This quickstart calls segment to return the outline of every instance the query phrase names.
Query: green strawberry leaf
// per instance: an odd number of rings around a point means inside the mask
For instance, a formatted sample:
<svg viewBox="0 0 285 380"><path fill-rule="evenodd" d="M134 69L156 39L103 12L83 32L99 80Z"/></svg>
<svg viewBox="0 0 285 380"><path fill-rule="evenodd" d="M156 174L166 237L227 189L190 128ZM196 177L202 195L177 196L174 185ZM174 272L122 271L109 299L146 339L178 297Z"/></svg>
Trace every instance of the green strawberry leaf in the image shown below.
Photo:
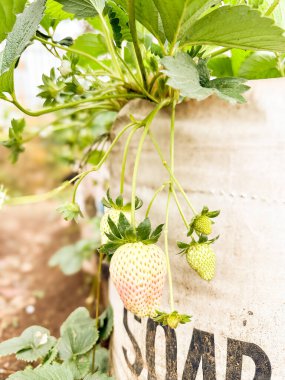
<svg viewBox="0 0 285 380"><path fill-rule="evenodd" d="M71 371L63 365L54 364L52 365L45 365L41 367L38 367L34 369L28 368L23 371L19 371L13 374L8 377L9 380L72 380L73 376Z"/></svg>
<svg viewBox="0 0 285 380"><path fill-rule="evenodd" d="M7 93L12 94L14 90L14 69L16 64L16 60L10 67L9 70L2 74L0 72L0 99L6 99L6 97L4 93ZM4 51L0 52L0 67L2 67L2 63Z"/></svg>
<svg viewBox="0 0 285 380"><path fill-rule="evenodd" d="M97 330L95 325L95 321L91 318L87 309L83 307L80 307L72 313L62 325L60 329L61 337L58 342L58 348L61 359L66 360L85 354L95 345L99 337L99 334Z"/></svg>
<svg viewBox="0 0 285 380"><path fill-rule="evenodd" d="M232 61L230 57L226 56L222 56L218 57L215 57L209 60L207 64L208 67L211 72L211 75L215 77L230 77L234 76L232 65ZM241 75L241 77L246 77L243 75Z"/></svg>
<svg viewBox="0 0 285 380"><path fill-rule="evenodd" d="M54 363L54 362L56 359L58 355L58 350L56 346L54 346L43 359L42 364L48 365Z"/></svg>
<svg viewBox="0 0 285 380"><path fill-rule="evenodd" d="M1 0L0 5L0 18L1 22L0 27L0 42L1 42L5 39L6 39L8 33L11 31L16 20L16 15L22 12L24 8L27 1L28 0Z"/></svg>
<svg viewBox="0 0 285 380"><path fill-rule="evenodd" d="M200 79L198 70L196 65L192 58L188 54L180 52L176 57L166 57L161 60L162 64L165 66L165 70L163 72L169 77L167 84L175 89L180 90L182 96L192 99L202 100L208 97L214 93L211 89L202 87L200 83Z"/></svg>
<svg viewBox="0 0 285 380"><path fill-rule="evenodd" d="M62 4L60 4L54 0L47 0L46 5L45 15L47 16L51 19L60 21L68 19L73 19L74 17L74 15L70 13L64 11L63 8Z"/></svg>
<svg viewBox="0 0 285 380"><path fill-rule="evenodd" d="M100 341L102 341L107 340L110 336L112 332L113 328L113 310L111 306L110 306L100 315L99 320L99 327L98 329L99 333L99 337Z"/></svg>
<svg viewBox="0 0 285 380"><path fill-rule="evenodd" d="M95 354L96 360L96 372L103 373L108 373L110 368L109 367L109 351L105 348L100 346L96 346L96 350Z"/></svg>
<svg viewBox="0 0 285 380"><path fill-rule="evenodd" d="M170 43L174 42L182 37L188 29L191 24L198 18L208 9L212 6L220 2L219 0L176 0L175 2L172 0L153 0L155 5L158 10L163 26L164 32L167 39Z"/></svg>
<svg viewBox="0 0 285 380"><path fill-rule="evenodd" d="M275 54L267 52L255 52L245 58L241 65L239 69L239 75L247 79L259 79L274 78L281 77L282 75L279 69L278 64L278 58Z"/></svg>
<svg viewBox="0 0 285 380"><path fill-rule="evenodd" d="M45 357L55 344L56 343L56 339L50 335L49 330L39 326L32 326L28 328L18 337L10 339L1 343L0 344L0 356L4 356L14 354L16 354L17 359L29 362L35 361L41 358Z"/></svg>
<svg viewBox="0 0 285 380"><path fill-rule="evenodd" d="M210 76L204 60L199 60L198 66L188 54L180 52L176 57L166 57L161 60L166 69L163 71L169 78L167 84L172 87L180 91L182 96L187 97L192 99L203 100L212 95L215 94L224 100L234 103L236 102L241 103L246 102L242 95L242 94L250 88L244 84L245 80L240 78L220 78L209 80Z"/></svg>
<svg viewBox="0 0 285 380"><path fill-rule="evenodd" d="M89 355L84 354L86 355L76 356L64 361L64 367L68 369L72 373L73 377L71 378L76 379L81 379L87 375L91 370L92 359L91 361Z"/></svg>
<svg viewBox="0 0 285 380"><path fill-rule="evenodd" d="M55 0L59 3L63 5L63 10L67 12L75 15L75 17L80 19L83 18L91 17L95 17L98 13L95 8L94 4L92 0L82 0L78 1L72 0Z"/></svg>
<svg viewBox="0 0 285 380"><path fill-rule="evenodd" d="M241 103L241 104L246 102L245 98L241 95L245 92L249 90L249 86L245 85L246 79L236 78L232 78L217 78L210 81L210 85L212 89L216 89L215 93L223 100L227 101L231 103Z"/></svg>
<svg viewBox="0 0 285 380"><path fill-rule="evenodd" d="M284 32L280 27L276 26L271 18L263 17L258 11L254 10L247 6L242 5L236 6L223 6L214 10L198 20L191 25L184 36L182 43L184 45L211 45L253 50L266 50L280 52L285 52L285 39Z"/></svg>
<svg viewBox="0 0 285 380"><path fill-rule="evenodd" d="M98 33L99 34L89 33L84 33L76 38L73 43L72 48L81 52L86 53L100 60L102 60L103 63L108 65L110 62L110 60L104 57L108 54L108 50L106 42L102 34ZM84 68L91 68L95 70L102 68L95 62L88 57L84 57L78 53L78 61L77 66L80 66ZM67 53L68 57L70 57L73 55L71 53Z"/></svg>
<svg viewBox="0 0 285 380"><path fill-rule="evenodd" d="M110 22L113 32L113 36L117 46L120 48L123 41L127 41L131 42L132 38L129 27L129 22L128 15L123 8L116 4L115 1L108 1L107 4L108 14Z"/></svg>
<svg viewBox="0 0 285 380"><path fill-rule="evenodd" d="M135 0L135 12L137 21L141 23L145 28L149 30L158 41L165 42L165 34L163 30L161 19L160 15L155 5L153 0ZM120 6L128 13L128 0L114 0L116 4Z"/></svg>
<svg viewBox="0 0 285 380"><path fill-rule="evenodd" d="M91 374L90 374L83 379L85 380L115 380L114 378L109 376L104 373L103 373L97 372L99 373Z"/></svg>
<svg viewBox="0 0 285 380"><path fill-rule="evenodd" d="M27 7L25 8L24 12L17 17L16 21L12 30L8 35L6 44L3 53L1 61L0 70L0 74L1 76L11 68L16 62L25 49L32 38L35 34L39 24L43 16L45 5L46 0L37 0Z"/></svg>
<svg viewBox="0 0 285 380"><path fill-rule="evenodd" d="M72 275L76 273L81 270L84 261L90 259L94 253L96 249L100 248L100 239L96 240L81 240L74 244L66 246L60 249L53 255L49 261L49 266L54 267L59 266L62 272L66 275Z"/></svg>

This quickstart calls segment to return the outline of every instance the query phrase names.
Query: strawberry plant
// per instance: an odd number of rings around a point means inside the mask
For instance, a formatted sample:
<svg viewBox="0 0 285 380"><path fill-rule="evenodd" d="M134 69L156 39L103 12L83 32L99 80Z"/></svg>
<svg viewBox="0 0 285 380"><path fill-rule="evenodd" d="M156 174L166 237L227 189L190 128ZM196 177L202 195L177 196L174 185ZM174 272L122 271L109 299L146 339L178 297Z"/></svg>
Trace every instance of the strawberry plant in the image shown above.
<svg viewBox="0 0 285 380"><path fill-rule="evenodd" d="M199 214L175 174L174 146L176 111L177 105L190 99L201 101L213 95L231 103L245 103L244 93L249 89L245 79L283 76L285 69L284 9L277 0L271 3L267 0L243 4L239 1L199 0L87 0L83 1L59 0L14 1L2 0L0 7L0 15L8 19L0 27L0 42L5 40L0 57L0 100L11 104L27 116L38 117L48 114L54 115L48 125L40 125L37 131L30 131L26 119L12 120L8 135L0 144L10 150L12 162L16 162L25 149L25 145L35 137L43 136L47 129L53 142L57 141L60 147L57 153L70 163L79 162L79 171L71 178L45 194L14 198L4 187L0 186L0 207L3 203L14 205L48 199L68 189L73 184L72 196L59 210L64 219L78 221L83 215L76 200L77 191L84 178L94 171L99 171L108 159L119 141L125 142L121 171L120 193L114 201L108 192L103 204L108 210L100 223L101 245L96 241L82 241L57 253L51 260L50 265L59 265L67 275L79 270L84 260L90 258L95 251L99 256L99 268L95 278L96 298L96 323L81 309L66 321L61 330L61 338L57 341L41 328L32 328L15 340L1 343L0 354L16 353L19 359L39 361L39 366L9 377L13 379L40 378L51 379L60 378L93 380L110 378L103 371L97 358L96 344L102 319L99 315L100 279L103 260L110 261L111 277L126 308L138 316L149 317L162 324L174 328L191 320L191 316L182 314L175 308L168 242L170 203L174 201L184 224L188 242L178 242L178 247L185 256L189 265L205 280L210 281L215 274L216 256L211 247L216 238L211 238L213 220L220 211L210 211L206 205ZM14 74L23 53L32 44L39 44L59 60L59 67L44 75L38 96L43 100L43 107L33 111L19 101L14 87ZM155 192L145 211L145 219L141 220L137 210L143 206L137 195L137 181L142 150L148 136L169 178ZM142 120L130 115L128 123L114 135L111 126L118 112L132 99L144 99L152 103L152 110ZM170 157L165 157L160 145L153 133L154 118L165 107L171 111L169 134ZM58 41L55 36L58 25L66 19L83 20L87 31L74 40L68 36ZM168 193L164 224L151 231L150 213L153 203L163 190ZM140 135L133 169L131 199L125 201L125 171L129 150L135 135ZM160 302L166 275L169 286L169 310L160 311ZM178 197L179 192L194 215L189 221ZM164 251L157 245L163 230ZM62 151L67 145L69 150L65 157Z"/></svg>
<svg viewBox="0 0 285 380"><path fill-rule="evenodd" d="M112 315L110 310L108 310L98 318L97 322L91 318L87 309L80 307L73 312L60 327L60 337L57 339L50 335L49 330L40 326L32 326L28 328L18 337L0 343L0 356L15 354L17 359L37 366L34 368L30 365L23 371L19 371L9 376L9 379L15 379L19 380L30 379L51 379L64 379L68 380L72 379L97 380L110 380L114 379L106 374L109 372L109 357L107 349L101 345L109 336L112 330ZM95 371L96 375L92 375Z"/></svg>

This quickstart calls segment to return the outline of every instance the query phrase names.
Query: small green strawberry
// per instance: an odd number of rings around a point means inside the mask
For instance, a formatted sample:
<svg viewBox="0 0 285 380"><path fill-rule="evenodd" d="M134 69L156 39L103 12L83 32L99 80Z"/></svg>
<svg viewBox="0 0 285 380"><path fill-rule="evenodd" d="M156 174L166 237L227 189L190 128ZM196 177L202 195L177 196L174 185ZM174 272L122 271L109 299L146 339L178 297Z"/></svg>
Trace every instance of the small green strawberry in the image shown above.
<svg viewBox="0 0 285 380"><path fill-rule="evenodd" d="M213 222L211 219L216 217L219 215L220 211L216 210L217 211L209 211L209 207L205 206L204 207L200 214L196 215L192 220L190 224L190 227L188 235L189 236L193 235L194 230L199 236L200 234L205 235L210 235L212 232L212 226Z"/></svg>
<svg viewBox="0 0 285 380"><path fill-rule="evenodd" d="M178 247L181 249L180 254L186 254L186 259L191 268L193 268L199 275L203 280L209 281L213 279L215 274L216 262L216 256L211 246L212 243L220 237L218 236L210 240L205 235L201 235L196 243L192 236L192 241L189 243L177 242Z"/></svg>
<svg viewBox="0 0 285 380"><path fill-rule="evenodd" d="M153 316L156 309L159 305L165 281L167 266L164 252L155 244L158 240L162 231L163 225L158 226L152 233L149 219L147 218L135 228L132 227L124 214L120 213L118 225L116 225L109 216L108 221L111 232L107 234L108 242L101 247L101 251L111 258L110 269L111 278L124 304L125 308L140 317Z"/></svg>
<svg viewBox="0 0 285 380"><path fill-rule="evenodd" d="M203 280L209 281L213 279L215 274L216 261L216 257L214 252L208 243L192 243L186 253L186 258L188 263L199 275Z"/></svg>
<svg viewBox="0 0 285 380"><path fill-rule="evenodd" d="M107 235L111 233L111 230L108 222L109 216L114 223L114 224L118 224L120 214L122 211L129 222L131 218L131 203L124 204L122 196L117 197L115 201L113 201L108 190L107 193L107 198L102 200L103 205L110 210L106 211L101 220L100 225L101 242L103 245L107 243L108 239ZM138 198L136 198L136 205L135 203L136 210L142 206L142 201Z"/></svg>
<svg viewBox="0 0 285 380"><path fill-rule="evenodd" d="M200 215L196 217L193 222L193 227L196 232L207 235L211 234L212 230L212 222L210 218L208 216L204 215Z"/></svg>

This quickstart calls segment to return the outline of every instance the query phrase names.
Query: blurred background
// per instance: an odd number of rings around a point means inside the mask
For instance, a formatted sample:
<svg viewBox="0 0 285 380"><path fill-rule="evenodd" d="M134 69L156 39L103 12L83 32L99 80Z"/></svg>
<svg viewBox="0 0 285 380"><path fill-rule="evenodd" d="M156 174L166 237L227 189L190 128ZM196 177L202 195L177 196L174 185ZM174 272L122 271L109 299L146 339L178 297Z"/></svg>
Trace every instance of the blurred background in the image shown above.
<svg viewBox="0 0 285 380"><path fill-rule="evenodd" d="M57 250L80 239L80 231L78 225L64 221L55 209L62 203L60 199L27 205L6 207L1 211L0 226L0 341L18 335L29 325L43 325L50 329L52 334L58 334L58 327L74 309L80 305L84 305L88 293L90 277L80 274L67 277L58 269L48 267L48 260ZM54 134L51 141L48 136L48 127L43 130L45 139L37 138L26 144L25 153L20 156L16 165L12 164L9 158L9 150L0 145L0 181L8 190L10 195L19 196L44 193L60 185L64 179L71 174L70 164L72 159L72 140L69 144L70 148L58 155L55 139L74 139L74 134ZM59 66L61 62L50 54L40 43L35 42L23 55L15 74L16 93L20 101L27 108L35 109L43 103L37 95L39 91L38 87L42 82L42 74L49 75L51 68ZM0 141L5 139L12 120L23 117L20 111L8 103L0 100ZM59 40L67 36L75 38L87 28L83 22L66 20L58 26L55 38ZM19 363L9 357L0 359L0 379L6 379L8 375L19 368ZM30 132L48 125L51 115L38 118L27 117L27 124Z"/></svg>

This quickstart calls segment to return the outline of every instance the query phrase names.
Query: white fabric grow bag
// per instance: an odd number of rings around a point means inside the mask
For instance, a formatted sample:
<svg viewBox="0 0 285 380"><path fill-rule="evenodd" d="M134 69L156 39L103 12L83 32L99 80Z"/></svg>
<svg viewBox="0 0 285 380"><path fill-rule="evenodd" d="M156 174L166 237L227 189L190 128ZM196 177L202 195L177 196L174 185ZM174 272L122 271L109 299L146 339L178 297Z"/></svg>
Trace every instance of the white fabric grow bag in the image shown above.
<svg viewBox="0 0 285 380"><path fill-rule="evenodd" d="M159 326L151 320L140 320L125 311L113 286L110 286L110 299L114 309L115 325L112 347L114 373L117 380L270 380L285 380L285 178L285 79L252 82L247 104L233 106L214 98L201 102L192 102L179 106L176 120L175 173L192 201L199 211L206 204L211 209L221 209L221 214L215 225L215 231L221 235L214 247L217 254L217 271L215 279L210 283L204 281L188 266L184 257L177 256L176 240L185 240L185 229L174 204L172 204L169 230L171 260L174 282L174 294L177 311L193 315L192 322L173 330ZM137 194L148 204L155 190L168 176L160 162L150 140L146 140L139 172ZM162 111L154 121L152 129L168 158L170 116L168 111ZM143 101L130 103L122 112L117 123L118 128L127 122L126 114L132 113L141 118L153 106ZM122 141L118 146L111 162L111 188L114 194L118 189L120 170L120 159L124 145ZM167 196L164 192L155 203L150 216L154 224L163 223ZM141 132L137 132L127 166L126 190L129 195L136 144ZM167 287L161 309L168 309ZM140 215L144 216L145 208L140 211Z"/></svg>

